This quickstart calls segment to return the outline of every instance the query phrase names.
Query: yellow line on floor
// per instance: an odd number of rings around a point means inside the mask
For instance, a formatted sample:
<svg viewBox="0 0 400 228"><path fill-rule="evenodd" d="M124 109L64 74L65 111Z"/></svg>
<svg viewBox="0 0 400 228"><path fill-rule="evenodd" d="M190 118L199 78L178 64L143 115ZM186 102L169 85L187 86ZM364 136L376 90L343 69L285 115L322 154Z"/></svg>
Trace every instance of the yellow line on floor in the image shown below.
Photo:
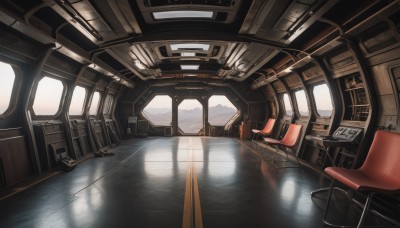
<svg viewBox="0 0 400 228"><path fill-rule="evenodd" d="M193 223L192 202L192 170L191 166L192 166L191 162L188 162L187 169L186 182L186 186L184 199L183 218L182 228L191 228Z"/></svg>
<svg viewBox="0 0 400 228"><path fill-rule="evenodd" d="M203 228L202 214L200 200L199 192L197 175L196 172L196 167L194 162L192 166L193 180L193 186L194 200L195 224L195 228Z"/></svg>
<svg viewBox="0 0 400 228"><path fill-rule="evenodd" d="M200 198L199 194L198 181L194 159L194 155L193 150L190 150L190 153L188 157L187 173L186 178L186 186L184 200L183 219L182 228L203 228L202 214L201 209Z"/></svg>

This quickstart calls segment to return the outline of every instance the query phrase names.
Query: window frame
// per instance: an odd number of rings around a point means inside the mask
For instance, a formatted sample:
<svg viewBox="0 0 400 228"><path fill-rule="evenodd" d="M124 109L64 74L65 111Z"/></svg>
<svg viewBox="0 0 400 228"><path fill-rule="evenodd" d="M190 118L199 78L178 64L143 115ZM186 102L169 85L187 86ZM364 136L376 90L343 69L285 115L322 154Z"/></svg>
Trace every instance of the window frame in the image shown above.
<svg viewBox="0 0 400 228"><path fill-rule="evenodd" d="M30 113L31 111L32 119L39 120L46 120L50 119L54 120L59 118L62 114L63 112L63 108L65 101L65 96L67 92L68 88L68 86L66 82L60 77L49 72L46 72L41 74L39 79L35 82L35 93L33 94L33 98L30 103L29 108ZM46 77L51 78L57 80L61 82L63 86L63 91L62 91L58 109L56 113L53 115L37 115L34 110L33 107L36 96L37 91L40 81Z"/></svg>
<svg viewBox="0 0 400 228"><path fill-rule="evenodd" d="M87 112L88 116L94 117L97 118L101 112L100 113L101 104L102 102L103 96L101 92L102 91L96 90L93 93L93 94L90 101L89 108ZM97 92L99 95L99 99L96 110L96 114L92 115L91 113L90 115L90 110L93 100L94 94Z"/></svg>
<svg viewBox="0 0 400 228"><path fill-rule="evenodd" d="M109 94L108 92L104 99L104 102L101 112L102 115L110 115L111 117L113 109L116 95L112 93L109 92ZM108 103L107 105L107 100L108 96L110 99L109 98ZM105 108L107 108L107 110L105 113Z"/></svg>
<svg viewBox="0 0 400 228"><path fill-rule="evenodd" d="M86 114L86 110L85 109L87 104L89 92L89 88L85 87L85 86L78 84L76 84L73 88L72 94L70 102L68 109L68 113L69 117L82 117ZM78 115L71 115L69 111L70 111L71 106L72 102L72 100L76 87L78 87L78 86L84 89L85 89L85 96L82 107L82 114Z"/></svg>
<svg viewBox="0 0 400 228"><path fill-rule="evenodd" d="M296 106L296 114L300 117L310 117L311 112L309 104L309 99L308 101L307 96L306 89L301 88L303 89L298 89L293 92L295 100ZM296 93L300 91L303 91L306 99L307 105L308 114L306 115L301 115L299 107L298 100L296 94Z"/></svg>
<svg viewBox="0 0 400 228"><path fill-rule="evenodd" d="M283 108L284 113L283 111L284 116L288 117L292 117L293 116L295 112L293 108L292 101L291 103L290 91L288 91L284 92L281 96L281 97ZM285 104L284 97L285 93L288 97L289 105L291 109L292 113L291 115L287 115L289 114L287 113Z"/></svg>
<svg viewBox="0 0 400 228"><path fill-rule="evenodd" d="M204 128L205 121L204 110L204 105L200 100L200 98L185 97L178 102L176 107L177 107L176 117L177 119L177 126L178 132L182 135L200 135L201 129ZM198 130L200 131L193 133L187 133L182 130L179 126L179 107L182 103L182 102L186 100L195 100L200 103L200 104L202 107L202 121L203 127Z"/></svg>
<svg viewBox="0 0 400 228"><path fill-rule="evenodd" d="M4 112L0 114L0 119L4 119L15 113L17 106L20 94L21 87L22 83L22 76L21 71L18 65L13 64L8 61L2 61L2 59L0 59L0 61L11 66L14 72L14 80L11 94L9 103L7 108Z"/></svg>
<svg viewBox="0 0 400 228"><path fill-rule="evenodd" d="M335 107L331 91L331 89L328 85L327 82L323 81L324 82L317 83L310 86L310 89L313 101L313 107L312 107L315 111L316 116L319 118L325 119L329 119L333 116L335 111ZM332 111L330 116L321 116L318 111L317 104L315 100L314 91L315 87L318 86L322 85L324 84L328 87L331 100L332 107Z"/></svg>
<svg viewBox="0 0 400 228"><path fill-rule="evenodd" d="M236 113L224 124L226 125L213 125L209 122L209 117L207 122L208 122L209 126L222 126L226 127L227 125L232 123L238 119L240 112L239 108L234 104L227 94L212 94L212 95L208 97L207 102L207 112L208 118L209 116L209 101L212 96L225 96L231 103L236 109Z"/></svg>
<svg viewBox="0 0 400 228"><path fill-rule="evenodd" d="M173 98L168 94L154 94L151 99L148 100L148 101L143 107L140 113L146 120L148 120L151 125L151 126L158 127L172 127L172 123L174 118L173 106ZM144 114L144 110L147 106L156 96L168 96L171 100L171 123L168 125L159 125L155 124Z"/></svg>

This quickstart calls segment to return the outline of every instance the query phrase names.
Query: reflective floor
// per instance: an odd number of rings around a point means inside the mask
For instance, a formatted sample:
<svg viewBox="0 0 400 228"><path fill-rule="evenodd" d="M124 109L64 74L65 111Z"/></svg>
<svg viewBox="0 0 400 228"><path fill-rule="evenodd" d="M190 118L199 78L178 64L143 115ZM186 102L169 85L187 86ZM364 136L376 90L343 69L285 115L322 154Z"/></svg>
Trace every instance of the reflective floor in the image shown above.
<svg viewBox="0 0 400 228"><path fill-rule="evenodd" d="M273 153L249 141L240 141L234 138L210 137L166 137L129 140L114 148L115 156L90 159L78 165L75 170L57 175L27 190L6 199L0 202L0 227L168 227L182 227L185 208L185 194L188 194L187 184L190 167L194 169L195 182L201 206L201 222L204 227L300 227L304 228L323 227L322 220L323 208L325 204L324 196L311 198L310 191L330 184L328 179L304 166L297 169L274 169L269 162L263 160L259 153L265 152L265 157L269 157ZM346 206L334 204L330 218L338 223L355 224L361 211L350 204ZM385 225L372 216L367 223ZM334 194L334 199L342 204L345 200Z"/></svg>

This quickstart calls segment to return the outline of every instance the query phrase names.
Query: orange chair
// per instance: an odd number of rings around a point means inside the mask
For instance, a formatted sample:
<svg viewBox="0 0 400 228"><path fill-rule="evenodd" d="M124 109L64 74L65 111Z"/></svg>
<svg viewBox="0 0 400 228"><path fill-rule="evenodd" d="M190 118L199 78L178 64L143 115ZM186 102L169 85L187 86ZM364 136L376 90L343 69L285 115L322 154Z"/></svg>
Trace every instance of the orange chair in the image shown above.
<svg viewBox="0 0 400 228"><path fill-rule="evenodd" d="M354 190L361 192L368 193L368 197L364 206L363 211L357 226L360 227L363 223L369 211L369 207L375 194L396 195L400 195L400 134L382 131L377 131L364 164L358 169L349 169L337 167L329 167L325 169L325 172L329 174L333 179L329 189L328 197L323 218L324 223L331 226L337 226L330 223L327 220L328 211L333 188L336 181L340 182ZM370 211L376 214L400 227L400 222L382 215L375 211Z"/></svg>
<svg viewBox="0 0 400 228"><path fill-rule="evenodd" d="M288 159L287 149L293 149L296 145L300 138L301 134L302 125L292 124L290 124L288 129L285 135L282 140L279 140L266 137L263 138L264 142L271 145L275 146L276 150L276 151L272 160L272 165L273 163L274 168L296 168L300 167L300 163L298 160L297 156L295 156L297 164L299 165L296 166L287 166L279 167L275 166L274 162L276 161L275 159L277 152L278 147L284 147L284 150L286 158L285 160L277 161L278 162L284 162L286 163Z"/></svg>
<svg viewBox="0 0 400 228"><path fill-rule="evenodd" d="M256 140L260 135L264 136L265 137L270 136L272 132L276 119L270 118L269 118L265 126L262 130L252 129L253 135L252 141Z"/></svg>

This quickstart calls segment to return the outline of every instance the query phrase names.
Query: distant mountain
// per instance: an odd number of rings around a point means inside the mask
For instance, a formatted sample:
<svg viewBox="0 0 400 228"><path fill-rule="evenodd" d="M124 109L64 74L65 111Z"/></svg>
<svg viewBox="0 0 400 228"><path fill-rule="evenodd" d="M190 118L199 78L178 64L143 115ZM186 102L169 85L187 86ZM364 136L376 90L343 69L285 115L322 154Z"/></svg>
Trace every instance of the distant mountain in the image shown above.
<svg viewBox="0 0 400 228"><path fill-rule="evenodd" d="M203 112L202 108L196 108L192 109L178 109L178 117L179 125L180 129L186 133L198 133L203 127ZM211 125L224 126L232 117L237 111L235 108L233 108L221 105L217 105L209 108L209 121ZM172 116L171 109L163 108L146 108L143 112L146 117L155 125L166 126L170 125L172 120Z"/></svg>
<svg viewBox="0 0 400 228"><path fill-rule="evenodd" d="M211 125L223 126L224 125L228 122L237 111L235 108L233 108L225 106L219 104L219 105L212 107L209 108L209 121Z"/></svg>
<svg viewBox="0 0 400 228"><path fill-rule="evenodd" d="M153 124L163 126L167 126L171 124L172 120L172 114L171 109L145 109L143 112L144 114Z"/></svg>

